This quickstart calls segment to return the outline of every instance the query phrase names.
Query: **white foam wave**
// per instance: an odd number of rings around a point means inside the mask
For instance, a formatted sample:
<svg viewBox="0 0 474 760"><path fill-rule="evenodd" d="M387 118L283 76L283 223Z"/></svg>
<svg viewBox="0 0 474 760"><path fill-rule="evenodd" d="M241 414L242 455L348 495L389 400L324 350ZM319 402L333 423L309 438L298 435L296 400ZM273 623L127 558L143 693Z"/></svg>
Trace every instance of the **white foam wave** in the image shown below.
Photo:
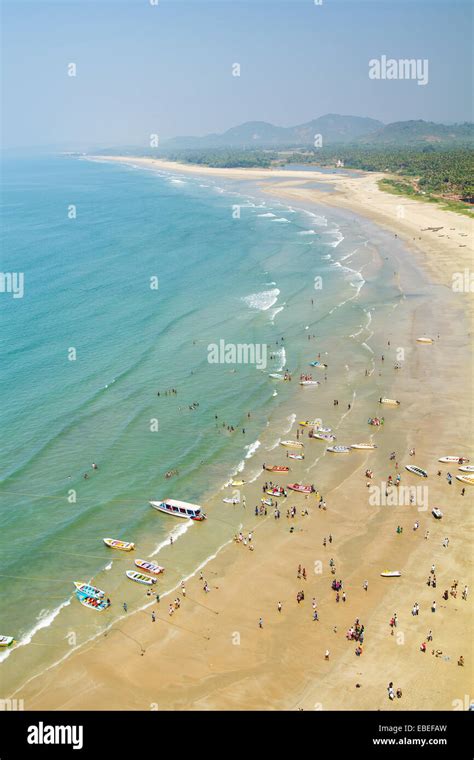
<svg viewBox="0 0 474 760"><path fill-rule="evenodd" d="M302 236L315 235L317 234L315 230L302 230L304 231L299 231L297 234Z"/></svg>
<svg viewBox="0 0 474 760"><path fill-rule="evenodd" d="M258 440L256 440L256 441L249 445L244 447L247 449L247 453L245 457L245 459L250 459L254 454L260 447L262 443Z"/></svg>
<svg viewBox="0 0 474 760"><path fill-rule="evenodd" d="M270 212L268 212L266 213L259 214L256 216L263 218L267 218L272 217L276 218L276 215Z"/></svg>
<svg viewBox="0 0 474 760"><path fill-rule="evenodd" d="M183 522L177 525L171 530L166 539L157 544L155 548L149 556L154 557L165 547L170 545L170 539L172 538L174 543L178 538L186 533L191 527L194 523L193 520L184 520Z"/></svg>
<svg viewBox="0 0 474 760"><path fill-rule="evenodd" d="M280 293L279 288L274 288L274 289L251 294L242 298L242 299L249 307L263 311L270 309L276 302Z"/></svg>
<svg viewBox="0 0 474 760"><path fill-rule="evenodd" d="M287 429L284 430L285 435L286 434L290 432L296 420L296 413L291 413L287 418L288 422L290 423Z"/></svg>
<svg viewBox="0 0 474 760"><path fill-rule="evenodd" d="M20 647L28 645L40 630L50 627L53 622L60 613L62 609L70 605L72 597L63 602L51 611L47 610L42 611L37 618L37 623L33 626L31 630L24 634L18 642L18 643L9 648L5 651L0 653L0 663L7 659L8 656L14 651Z"/></svg>

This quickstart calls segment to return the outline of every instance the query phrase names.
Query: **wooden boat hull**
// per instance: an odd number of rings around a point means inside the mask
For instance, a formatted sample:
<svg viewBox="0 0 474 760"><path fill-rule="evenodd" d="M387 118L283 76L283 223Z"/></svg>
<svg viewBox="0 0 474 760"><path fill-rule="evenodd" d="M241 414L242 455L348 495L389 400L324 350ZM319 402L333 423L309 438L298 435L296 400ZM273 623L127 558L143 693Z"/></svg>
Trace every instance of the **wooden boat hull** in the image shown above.
<svg viewBox="0 0 474 760"><path fill-rule="evenodd" d="M290 468L286 466L267 466L266 465L265 470L271 472L288 472Z"/></svg>
<svg viewBox="0 0 474 760"><path fill-rule="evenodd" d="M421 468L418 467L413 465L408 465L404 467L406 468L405 469L413 474L417 475L419 477L427 478L428 476L427 472Z"/></svg>
<svg viewBox="0 0 474 760"><path fill-rule="evenodd" d="M127 578L135 582L145 585L152 585L156 583L156 578L134 571L128 570L126 573Z"/></svg>
<svg viewBox="0 0 474 760"><path fill-rule="evenodd" d="M104 544L110 548L128 552L134 550L136 544L129 542L122 542L124 541L108 538L103 539Z"/></svg>
<svg viewBox="0 0 474 760"><path fill-rule="evenodd" d="M282 441L281 440L280 445L287 448L301 449L304 448L304 444L300 442L288 440L286 441Z"/></svg>
<svg viewBox="0 0 474 760"><path fill-rule="evenodd" d="M306 486L298 484L288 484L287 488L295 492L303 493L306 494L310 494L313 492L311 486Z"/></svg>
<svg viewBox="0 0 474 760"><path fill-rule="evenodd" d="M134 564L139 568L147 572L152 573L157 575L164 572L164 568L151 562L139 559L135 559Z"/></svg>
<svg viewBox="0 0 474 760"><path fill-rule="evenodd" d="M105 597L105 592L89 584L82 582L74 582L74 587L75 585L77 591L86 596L93 597L100 599Z"/></svg>
<svg viewBox="0 0 474 760"><path fill-rule="evenodd" d="M92 597L85 596L79 593L76 593L77 598L82 605L90 609L93 609L97 611L102 611L108 608L109 604L105 600Z"/></svg>

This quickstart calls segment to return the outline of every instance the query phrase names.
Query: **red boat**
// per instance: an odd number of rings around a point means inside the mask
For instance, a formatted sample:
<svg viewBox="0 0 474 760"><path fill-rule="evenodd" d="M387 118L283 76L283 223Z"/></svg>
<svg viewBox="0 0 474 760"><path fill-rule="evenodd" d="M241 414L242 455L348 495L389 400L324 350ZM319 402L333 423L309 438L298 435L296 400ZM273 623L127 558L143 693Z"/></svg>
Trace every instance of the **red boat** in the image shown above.
<svg viewBox="0 0 474 760"><path fill-rule="evenodd" d="M288 472L290 468L287 466L267 466L266 464L265 469L266 470L270 472Z"/></svg>
<svg viewBox="0 0 474 760"><path fill-rule="evenodd" d="M313 487L310 485L304 485L296 483L288 484L287 488L294 491L309 494L313 493Z"/></svg>

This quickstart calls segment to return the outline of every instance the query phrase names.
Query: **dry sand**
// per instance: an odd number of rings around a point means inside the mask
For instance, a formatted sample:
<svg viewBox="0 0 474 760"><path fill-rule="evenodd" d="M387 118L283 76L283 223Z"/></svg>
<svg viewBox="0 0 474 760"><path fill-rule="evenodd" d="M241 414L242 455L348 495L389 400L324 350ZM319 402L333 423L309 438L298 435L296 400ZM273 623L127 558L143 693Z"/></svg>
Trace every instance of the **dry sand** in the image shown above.
<svg viewBox="0 0 474 760"><path fill-rule="evenodd" d="M406 424L407 435L403 451L397 454L403 464L409 463L408 446L417 445L416 462L429 468L430 506L439 505L446 515L440 522L411 506L391 508L370 506L364 473L369 461L380 481L390 466L377 453L361 454L358 472L325 495L328 511L318 509L315 497L292 496L287 503L299 505L293 534L283 506L281 519L254 517L252 507L261 495L261 481L244 489L249 507L241 512L245 531L254 530L254 551L232 541L203 571L212 591L206 595L197 576L186 583L187 596L171 618L168 614L169 596L156 605L157 622L151 622L150 609L129 617L55 667L33 679L15 695L25 700L25 709L68 709L211 710L452 709L467 702L472 691L472 603L460 598L465 582L471 587L472 491L461 497L459 483L449 487L444 477L436 477L437 459L444 454L474 454L468 420L472 420L470 335L466 309L471 295L459 293L422 310L414 310L408 335L398 336L415 349L405 371L393 378L394 388L403 405L395 411ZM431 278L450 287L451 273L469 266L464 234L469 234L469 219L432 206L379 192L375 174L360 178L329 177L338 188L331 194L312 190L288 180L289 172L284 172L284 187L266 186L268 193L284 193L284 197L339 205L371 218L415 244ZM263 179L269 172L214 170L152 161L159 168L229 177ZM363 656L354 655L355 646L344 635L357 616L366 627ZM330 584L334 577L343 579L348 601L336 603ZM416 346L416 335L439 333L442 339L431 346ZM459 581L457 599L442 600L442 594L454 578ZM390 703L386 689L389 680L402 689L403 697ZM424 655L418 647L432 628L435 639ZM400 579L381 579L381 570L402 569ZM436 564L437 589L426 584L432 562ZM320 621L312 621L311 597L316 596ZM388 621L396 611L400 622L393 636ZM307 568L307 581L295 577L298 563ZM446 238L421 229L441 225ZM410 611L415 600L421 605L420 616L413 617ZM400 203L406 208L405 218L399 219L395 210ZM324 549L322 539L331 533L335 541ZM329 558L336 560L336 576L330 575ZM309 180L328 181L328 177L315 172ZM305 601L298 605L296 593L304 588ZM310 504L310 516L303 517L300 509ZM429 612L432 599L437 599L437 613ZM411 529L416 518L422 523L418 532ZM460 653L465 657L465 667L456 665ZM305 401L301 401L297 414L305 415ZM451 539L447 550L441 545L445 535ZM395 533L398 523L405 527L402 536ZM442 650L442 657L431 655L431 648ZM323 658L327 647L331 651L329 662ZM367 578L370 586L367 592L361 587ZM413 476L409 483L424 485Z"/></svg>

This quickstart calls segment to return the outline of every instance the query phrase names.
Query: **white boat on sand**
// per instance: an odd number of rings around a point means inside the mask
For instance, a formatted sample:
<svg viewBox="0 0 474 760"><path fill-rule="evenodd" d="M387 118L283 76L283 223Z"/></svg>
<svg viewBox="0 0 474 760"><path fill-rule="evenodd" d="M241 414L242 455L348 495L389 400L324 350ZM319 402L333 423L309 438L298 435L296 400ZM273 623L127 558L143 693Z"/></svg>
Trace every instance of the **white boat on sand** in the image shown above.
<svg viewBox="0 0 474 760"><path fill-rule="evenodd" d="M159 511L184 519L191 519L195 521L201 521L207 518L203 511L201 506L183 501L171 499L167 499L163 501L151 501L149 502L151 506Z"/></svg>

